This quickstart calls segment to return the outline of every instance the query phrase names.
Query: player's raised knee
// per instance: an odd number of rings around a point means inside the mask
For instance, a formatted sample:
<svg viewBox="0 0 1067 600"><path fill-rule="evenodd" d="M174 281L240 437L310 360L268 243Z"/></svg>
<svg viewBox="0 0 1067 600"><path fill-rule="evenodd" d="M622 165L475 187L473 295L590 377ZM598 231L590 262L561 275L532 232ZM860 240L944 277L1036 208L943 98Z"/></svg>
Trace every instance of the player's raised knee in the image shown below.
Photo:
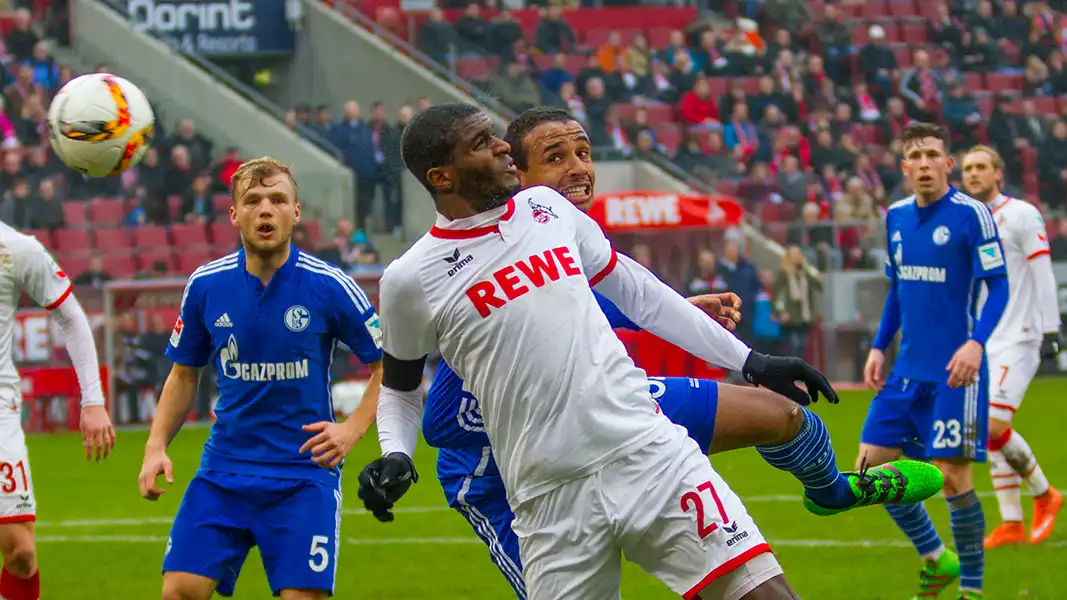
<svg viewBox="0 0 1067 600"><path fill-rule="evenodd" d="M762 388L747 388L746 396L751 395L750 401L753 406L759 406L761 413L765 413L761 422L765 423L767 430L765 434L768 439L762 445L774 445L787 443L795 438L799 433L805 421L805 416L803 408L793 401L778 394Z"/></svg>

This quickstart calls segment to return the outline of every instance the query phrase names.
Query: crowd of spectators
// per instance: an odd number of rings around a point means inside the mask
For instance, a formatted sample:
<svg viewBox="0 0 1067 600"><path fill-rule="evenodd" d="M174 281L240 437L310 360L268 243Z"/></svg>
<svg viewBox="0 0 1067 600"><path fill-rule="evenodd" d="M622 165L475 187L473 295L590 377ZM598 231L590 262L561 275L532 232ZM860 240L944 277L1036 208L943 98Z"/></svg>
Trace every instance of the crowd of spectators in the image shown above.
<svg viewBox="0 0 1067 600"><path fill-rule="evenodd" d="M451 23L443 10L432 10L414 38L422 51L447 65L480 59L493 67L482 83L496 98L517 111L546 102L570 109L586 126L595 145L628 155L655 154L669 159L704 183L745 199L751 209L787 225L772 229L781 240L806 248L821 267L872 267L878 262L882 230L861 221L878 221L890 201L910 193L898 167L901 131L912 120L937 121L949 128L956 151L982 141L992 144L1005 157L1009 191L1039 202L1052 217L1062 213L1067 195L1067 119L1067 72L1064 39L1067 15L1046 3L1009 0L952 0L929 5L903 0L873 1L880 6L906 6L901 19L884 18L902 11L886 8L881 20L859 19L870 3L827 3L798 0L758 0L713 2L717 10L670 34L654 48L641 23L593 36L579 35L568 22L568 13L558 6L544 7L534 30L525 32L512 12L491 1L468 4Z"/></svg>

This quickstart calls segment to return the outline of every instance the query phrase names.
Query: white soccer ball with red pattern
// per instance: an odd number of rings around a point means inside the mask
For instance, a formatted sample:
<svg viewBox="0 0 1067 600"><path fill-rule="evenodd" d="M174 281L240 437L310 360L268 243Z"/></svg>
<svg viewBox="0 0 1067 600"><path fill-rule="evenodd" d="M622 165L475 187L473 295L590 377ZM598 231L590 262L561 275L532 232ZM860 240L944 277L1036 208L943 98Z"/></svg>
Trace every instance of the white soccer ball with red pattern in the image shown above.
<svg viewBox="0 0 1067 600"><path fill-rule="evenodd" d="M71 168L91 177L102 177L118 174L138 163L151 143L154 132L154 113L144 93L128 80L106 73L95 73L80 76L67 83L54 97L48 113L51 146L58 157Z"/></svg>

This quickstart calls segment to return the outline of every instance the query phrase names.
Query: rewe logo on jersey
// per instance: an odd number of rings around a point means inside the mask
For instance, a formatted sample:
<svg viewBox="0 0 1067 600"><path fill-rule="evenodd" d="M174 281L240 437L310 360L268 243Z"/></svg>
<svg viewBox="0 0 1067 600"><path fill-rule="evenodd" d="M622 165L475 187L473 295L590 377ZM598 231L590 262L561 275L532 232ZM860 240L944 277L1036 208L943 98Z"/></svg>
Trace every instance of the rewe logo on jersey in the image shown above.
<svg viewBox="0 0 1067 600"><path fill-rule="evenodd" d="M583 275L567 246L562 246L533 255L526 259L504 267L493 273L491 280L483 280L476 283L467 290L466 294L482 318L488 317L493 309L502 308L509 301L514 300L526 294L533 288L540 288L565 276L570 277Z"/></svg>
<svg viewBox="0 0 1067 600"><path fill-rule="evenodd" d="M227 345L219 351L220 370L226 378L247 381L258 381L263 382L302 379L308 377L308 362L306 358L300 361L274 362L259 362L253 363L239 362L239 352L235 336L231 334L228 339Z"/></svg>

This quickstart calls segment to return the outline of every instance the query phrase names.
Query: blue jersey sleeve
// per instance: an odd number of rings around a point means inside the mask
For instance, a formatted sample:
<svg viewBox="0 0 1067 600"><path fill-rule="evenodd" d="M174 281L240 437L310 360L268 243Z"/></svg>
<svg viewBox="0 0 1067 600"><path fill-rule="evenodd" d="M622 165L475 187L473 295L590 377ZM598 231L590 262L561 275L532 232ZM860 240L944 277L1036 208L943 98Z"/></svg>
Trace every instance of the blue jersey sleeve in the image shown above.
<svg viewBox="0 0 1067 600"><path fill-rule="evenodd" d="M353 351L363 364L371 364L382 360L382 334L378 315L365 292L350 278L345 275L327 278L327 287L332 309L332 326L335 336Z"/></svg>
<svg viewBox="0 0 1067 600"><path fill-rule="evenodd" d="M593 293L602 311L613 328L640 331L641 328L627 318L615 304L605 297L594 290Z"/></svg>
<svg viewBox="0 0 1067 600"><path fill-rule="evenodd" d="M973 276L978 279L1007 274L1003 249L998 231L991 211L984 205L976 206L973 230L971 258L973 267Z"/></svg>
<svg viewBox="0 0 1067 600"><path fill-rule="evenodd" d="M202 318L205 281L194 276L187 283L183 297L179 314L165 352L167 358L177 364L198 368L205 366L211 359L212 348L210 334Z"/></svg>

